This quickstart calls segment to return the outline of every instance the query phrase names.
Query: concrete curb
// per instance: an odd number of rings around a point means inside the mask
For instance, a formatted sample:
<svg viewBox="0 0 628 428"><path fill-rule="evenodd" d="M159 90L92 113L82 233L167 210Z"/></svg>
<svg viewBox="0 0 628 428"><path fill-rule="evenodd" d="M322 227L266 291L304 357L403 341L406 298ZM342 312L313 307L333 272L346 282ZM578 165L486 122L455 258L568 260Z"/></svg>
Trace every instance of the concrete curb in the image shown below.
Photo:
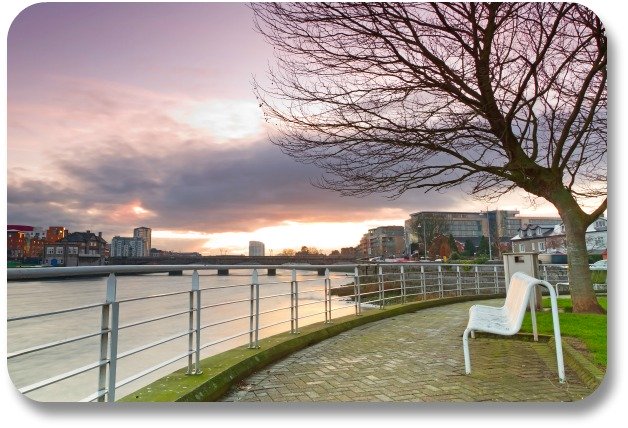
<svg viewBox="0 0 628 428"><path fill-rule="evenodd" d="M602 382L605 375L605 372L598 368L578 351L566 342L563 337L562 344L564 361L576 374L579 380L589 388L593 390L597 389ZM556 351L555 336L538 334L538 338L539 342L547 343L554 354ZM519 333L509 338L511 339L527 341L533 342L534 338L532 333ZM476 337L482 337L508 339L507 337L483 333L476 333Z"/></svg>
<svg viewBox="0 0 628 428"><path fill-rule="evenodd" d="M562 345L565 364L569 365L574 370L580 381L593 390L597 389L602 382L605 375L605 373L597 367L564 340L562 340ZM551 348L555 353L555 341L552 335L549 342Z"/></svg>
<svg viewBox="0 0 628 428"><path fill-rule="evenodd" d="M369 323L398 315L428 308L469 301L505 298L504 294L496 295L477 295L454 297L416 302L392 306L382 310L365 311L361 316L351 315L335 319L331 324L319 323L300 328L299 334L284 333L259 340L260 349L250 349L242 346L202 360L200 364L203 373L196 375L186 375L186 368L181 369L119 400L121 402L200 402L215 401L221 397L235 384L250 375L292 353L353 328Z"/></svg>

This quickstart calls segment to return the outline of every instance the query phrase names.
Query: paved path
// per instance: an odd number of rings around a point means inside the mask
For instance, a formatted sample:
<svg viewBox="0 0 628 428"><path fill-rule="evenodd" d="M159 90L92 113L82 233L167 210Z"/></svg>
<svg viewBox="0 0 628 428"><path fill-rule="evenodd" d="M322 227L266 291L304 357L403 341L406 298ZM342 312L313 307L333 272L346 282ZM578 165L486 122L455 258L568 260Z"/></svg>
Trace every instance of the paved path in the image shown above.
<svg viewBox="0 0 628 428"><path fill-rule="evenodd" d="M298 352L249 377L232 389L221 401L286 402L290 401L303 402L411 402L546 401L559 402L580 400L593 392L578 381L574 373L567 367L567 383L559 384L554 354L547 344L508 339L470 338L472 374L465 376L461 336L467 321L468 307L476 303L495 305L502 304L498 299L484 302L469 302L428 309L361 326Z"/></svg>

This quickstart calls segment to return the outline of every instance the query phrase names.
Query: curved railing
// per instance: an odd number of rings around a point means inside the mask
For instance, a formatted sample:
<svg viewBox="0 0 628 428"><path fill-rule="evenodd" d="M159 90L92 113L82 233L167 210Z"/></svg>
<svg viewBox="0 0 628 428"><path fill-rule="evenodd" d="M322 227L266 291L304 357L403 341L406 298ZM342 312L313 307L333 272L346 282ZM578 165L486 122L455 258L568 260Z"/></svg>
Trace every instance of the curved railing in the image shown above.
<svg viewBox="0 0 628 428"><path fill-rule="evenodd" d="M200 359L247 343L249 348L257 348L260 338L283 332L298 333L299 326L321 321L331 322L332 317L353 314L360 315L363 309L376 310L393 304L455 296L504 293L505 289L503 267L499 265L469 265L400 263L375 265L326 265L314 266L292 265L267 266L261 265L209 266L201 265L145 266L108 266L49 269L45 272L30 269L8 270L8 280L23 280L9 283L8 356L9 373L20 392L40 401L112 401L125 390L129 393L179 368L183 361L187 361L187 373L192 376L200 373ZM103 300L78 305L56 308L64 303L37 299L38 292L31 293L28 302L20 306L26 313L15 314L15 301L32 286L39 291L47 289L46 281L32 282L29 278L41 278L42 272L58 278L54 284L64 290L58 300L77 301L83 286L95 297L103 279L86 284L68 278L93 274L108 275ZM131 294L124 286L133 278L123 275L191 271L182 277L146 276L141 280L163 284L159 293L141 289ZM205 271L219 269L237 272L229 284L224 283L224 277L201 275ZM70 390L75 394L84 394L78 399L64 397L58 390ZM263 270L279 271L279 275L263 275ZM178 285L171 287L165 283L176 280ZM52 305L54 310L41 310ZM322 272L324 277L312 272Z"/></svg>

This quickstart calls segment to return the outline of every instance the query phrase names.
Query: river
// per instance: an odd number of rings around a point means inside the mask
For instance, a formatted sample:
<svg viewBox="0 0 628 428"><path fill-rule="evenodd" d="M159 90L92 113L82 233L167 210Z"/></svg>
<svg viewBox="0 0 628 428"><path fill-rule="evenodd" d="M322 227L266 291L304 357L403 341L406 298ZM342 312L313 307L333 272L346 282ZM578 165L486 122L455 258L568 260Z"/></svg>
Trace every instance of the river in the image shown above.
<svg viewBox="0 0 628 428"><path fill-rule="evenodd" d="M8 318L77 307L104 302L107 278L103 277L10 282L7 285L7 314ZM100 349L99 338L95 337L12 358L7 361L9 374L15 386L19 388L98 361ZM7 353L100 331L101 308L80 311L7 323ZM277 270L277 276L260 275L260 339L290 329L290 296L269 297L290 292L290 271ZM117 280L117 301L152 295L191 290L192 274L186 271L181 277L162 274L119 276ZM250 302L242 302L209 307L201 311L201 326L241 317L246 318L203 329L201 335L201 346L241 333L248 332ZM250 294L251 271L232 271L227 277L200 271L200 289L211 288L202 291L202 306L248 299ZM167 319L121 329L119 334L118 353L123 353L187 330L189 321L186 313ZM189 303L188 292L178 295L120 303L120 327L155 317L187 310ZM31 392L26 395L36 401L55 402L78 401L96 392L99 372L95 369L58 383ZM117 381L125 379L187 351L188 340L187 336L118 360ZM299 326L324 320L324 278L313 272L303 272L297 276L299 283ZM118 389L115 397L120 398L188 364L186 357ZM248 344L248 334L208 347L201 351L201 359L235 347ZM354 313L353 302L335 299L332 306L332 318ZM332 288L349 283L353 280L345 274L332 274Z"/></svg>

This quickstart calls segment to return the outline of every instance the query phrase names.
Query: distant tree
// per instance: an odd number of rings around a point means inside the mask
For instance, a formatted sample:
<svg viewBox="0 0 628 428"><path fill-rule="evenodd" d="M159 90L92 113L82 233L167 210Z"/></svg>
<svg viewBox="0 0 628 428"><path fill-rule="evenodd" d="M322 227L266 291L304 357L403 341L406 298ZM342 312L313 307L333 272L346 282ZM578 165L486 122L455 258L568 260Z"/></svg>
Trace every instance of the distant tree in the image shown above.
<svg viewBox="0 0 628 428"><path fill-rule="evenodd" d="M602 312L592 287L585 237L586 228L607 209L607 40L602 22L592 11L576 3L536 2L380 2L274 2L252 3L257 28L275 48L276 67L270 69L268 85L253 87L267 120L278 126L280 133L272 141L297 160L322 166L326 174L318 185L352 196L384 191L395 197L411 189L438 190L459 187L480 198L495 199L517 187L554 205L565 224L570 275L570 288L574 312Z"/></svg>
<svg viewBox="0 0 628 428"><path fill-rule="evenodd" d="M302 246L300 252L299 250L296 254L297 256L312 255L318 255L322 254L318 248L314 247Z"/></svg>
<svg viewBox="0 0 628 428"><path fill-rule="evenodd" d="M444 215L437 213L419 213L418 215L412 216L409 227L418 236L419 253L425 256L426 254L426 245L428 252L435 237L449 233L449 224Z"/></svg>
<svg viewBox="0 0 628 428"><path fill-rule="evenodd" d="M439 234L433 238L429 248L429 255L431 259L441 258L441 259L445 257L449 258L452 254L452 250L450 246L449 239L446 235Z"/></svg>
<svg viewBox="0 0 628 428"><path fill-rule="evenodd" d="M550 252L557 253L565 253L567 249L567 244L564 235L556 235L547 237L545 241L545 245L546 249Z"/></svg>
<svg viewBox="0 0 628 428"><path fill-rule="evenodd" d="M463 255L467 257L473 257L475 253L475 247L473 243L469 238L465 242Z"/></svg>
<svg viewBox="0 0 628 428"><path fill-rule="evenodd" d="M338 256L340 255L340 251L338 250L334 250L329 254L332 256Z"/></svg>
<svg viewBox="0 0 628 428"><path fill-rule="evenodd" d="M512 251L512 243L510 242L500 242L498 246L500 258L504 253L511 253Z"/></svg>
<svg viewBox="0 0 628 428"><path fill-rule="evenodd" d="M458 250L456 241L452 234L450 233L448 236L448 241L450 248L452 252L457 252Z"/></svg>
<svg viewBox="0 0 628 428"><path fill-rule="evenodd" d="M295 250L291 249L284 249L278 254L281 256L288 256L290 257L295 255Z"/></svg>
<svg viewBox="0 0 628 428"><path fill-rule="evenodd" d="M476 255L480 256L480 255L484 256L488 256L489 254L489 243L487 238L483 235L480 239L480 241L477 248Z"/></svg>

